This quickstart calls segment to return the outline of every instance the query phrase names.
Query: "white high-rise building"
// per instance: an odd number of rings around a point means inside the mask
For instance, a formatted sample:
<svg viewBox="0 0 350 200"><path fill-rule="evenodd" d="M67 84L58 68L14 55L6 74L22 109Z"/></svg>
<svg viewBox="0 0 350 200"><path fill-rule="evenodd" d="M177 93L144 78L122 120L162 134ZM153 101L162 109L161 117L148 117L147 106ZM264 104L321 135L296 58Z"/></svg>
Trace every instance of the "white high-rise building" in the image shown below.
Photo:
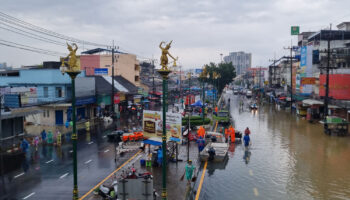
<svg viewBox="0 0 350 200"><path fill-rule="evenodd" d="M238 51L240 52L230 52L229 55L224 57L224 62L226 63L230 63L231 61L236 70L236 75L240 75L244 73L245 72L247 68L251 68L252 54L250 53L246 53L242 51Z"/></svg>

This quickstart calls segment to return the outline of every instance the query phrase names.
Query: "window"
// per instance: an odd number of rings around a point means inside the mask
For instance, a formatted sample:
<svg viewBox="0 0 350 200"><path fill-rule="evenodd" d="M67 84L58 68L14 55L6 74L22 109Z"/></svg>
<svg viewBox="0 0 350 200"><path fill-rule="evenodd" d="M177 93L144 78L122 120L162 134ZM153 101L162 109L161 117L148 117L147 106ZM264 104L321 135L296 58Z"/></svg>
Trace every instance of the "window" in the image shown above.
<svg viewBox="0 0 350 200"><path fill-rule="evenodd" d="M44 97L47 98L48 96L48 87L44 87L43 90L44 88Z"/></svg>
<svg viewBox="0 0 350 200"><path fill-rule="evenodd" d="M56 87L56 98L59 98L63 97L62 90L62 88L60 87Z"/></svg>
<svg viewBox="0 0 350 200"><path fill-rule="evenodd" d="M139 80L139 76L135 76L135 82L138 82Z"/></svg>
<svg viewBox="0 0 350 200"><path fill-rule="evenodd" d="M49 110L46 110L47 114L46 112L46 115L48 119L50 117L49 112L50 114Z"/></svg>

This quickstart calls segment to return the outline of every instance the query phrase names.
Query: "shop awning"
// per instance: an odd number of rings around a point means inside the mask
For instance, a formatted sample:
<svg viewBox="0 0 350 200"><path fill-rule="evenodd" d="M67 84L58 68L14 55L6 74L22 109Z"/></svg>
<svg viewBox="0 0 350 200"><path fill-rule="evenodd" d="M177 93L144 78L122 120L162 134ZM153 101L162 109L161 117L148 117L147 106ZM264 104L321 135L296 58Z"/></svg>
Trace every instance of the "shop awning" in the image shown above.
<svg viewBox="0 0 350 200"><path fill-rule="evenodd" d="M321 101L313 99L306 99L302 101L304 105L310 105L308 106L317 105L321 105L325 104Z"/></svg>
<svg viewBox="0 0 350 200"><path fill-rule="evenodd" d="M148 144L157 146L161 146L162 144L161 138L156 137L152 137L148 139L143 141L144 144Z"/></svg>

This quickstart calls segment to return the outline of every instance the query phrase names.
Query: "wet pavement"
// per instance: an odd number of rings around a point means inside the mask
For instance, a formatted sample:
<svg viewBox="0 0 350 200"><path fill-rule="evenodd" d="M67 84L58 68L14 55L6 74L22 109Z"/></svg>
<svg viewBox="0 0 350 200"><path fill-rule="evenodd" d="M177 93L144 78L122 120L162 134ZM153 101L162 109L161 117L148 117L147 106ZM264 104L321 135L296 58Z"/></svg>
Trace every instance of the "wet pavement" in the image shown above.
<svg viewBox="0 0 350 200"><path fill-rule="evenodd" d="M258 199L350 199L350 137L331 137L324 134L321 124L311 124L304 119L291 115L289 111L278 110L272 105L265 105L255 112L251 112L247 107L243 111L239 111L239 97L235 95L226 95L226 101L229 96L231 100L230 111L235 123L236 130L243 131L248 125L252 133L251 136L252 146L246 150L241 144L231 145L227 162L218 164L208 163L208 165L199 199L207 200L212 199L233 199L237 200Z"/></svg>
<svg viewBox="0 0 350 200"><path fill-rule="evenodd" d="M1 185L0 190L0 199L48 199L52 198L59 199L71 199L73 186L73 172L72 146L70 140L70 134L66 134L63 139L64 143L59 147L51 145L40 145L37 151L32 145L26 156L26 158L21 167L14 171L6 174L0 181ZM131 157L137 151L125 153L123 157L117 156L117 162L114 161L115 143L109 142L106 134L110 131L104 130L104 126L95 126L88 133L85 130L79 131L77 148L78 152L78 179L79 195L81 196L87 192L95 185L110 173ZM127 123L121 120L122 125Z"/></svg>

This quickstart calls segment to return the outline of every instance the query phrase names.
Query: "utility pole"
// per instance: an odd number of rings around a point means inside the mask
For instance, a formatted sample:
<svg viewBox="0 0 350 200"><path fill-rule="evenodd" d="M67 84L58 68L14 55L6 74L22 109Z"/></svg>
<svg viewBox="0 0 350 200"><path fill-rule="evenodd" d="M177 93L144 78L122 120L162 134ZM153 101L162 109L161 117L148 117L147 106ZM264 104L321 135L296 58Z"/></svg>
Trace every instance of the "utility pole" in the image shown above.
<svg viewBox="0 0 350 200"><path fill-rule="evenodd" d="M187 106L188 108L188 132L187 137L188 141L187 142L187 163L189 160L189 152L190 140L189 140L190 138L189 137L191 128L190 127L190 113L193 111L190 109L191 99L191 77L192 75L190 71L188 75L189 75L189 101Z"/></svg>
<svg viewBox="0 0 350 200"><path fill-rule="evenodd" d="M330 44L331 36L332 24L330 24L330 30L327 39L328 44L327 51L327 59L326 76L326 86L325 91L324 108L324 118L326 119L327 115L328 117L328 113L329 93L329 78L330 60Z"/></svg>
<svg viewBox="0 0 350 200"><path fill-rule="evenodd" d="M112 54L112 92L111 90L112 94L111 92L112 108L112 118L114 118L115 108L114 99L114 95L115 91L113 90L115 90L114 85L114 60L115 62L114 53L115 48L114 44L114 40L113 39Z"/></svg>
<svg viewBox="0 0 350 200"><path fill-rule="evenodd" d="M0 95L0 142L1 140L0 147L1 150L0 153L0 173L2 181L2 183L3 189L5 196L7 192L6 191L4 175L5 174L4 167L3 152L1 152L2 151L4 150L3 147L3 140L4 136L2 130L2 117L1 119L2 115L2 95Z"/></svg>
<svg viewBox="0 0 350 200"><path fill-rule="evenodd" d="M293 73L292 69L293 71L293 62L292 51L293 49L292 44L292 40L291 42L291 46L283 49L289 49L290 51L290 82L291 80L290 85L290 92L291 100L290 109L291 111L290 111L292 114L292 109L293 97L293 80L292 75Z"/></svg>

